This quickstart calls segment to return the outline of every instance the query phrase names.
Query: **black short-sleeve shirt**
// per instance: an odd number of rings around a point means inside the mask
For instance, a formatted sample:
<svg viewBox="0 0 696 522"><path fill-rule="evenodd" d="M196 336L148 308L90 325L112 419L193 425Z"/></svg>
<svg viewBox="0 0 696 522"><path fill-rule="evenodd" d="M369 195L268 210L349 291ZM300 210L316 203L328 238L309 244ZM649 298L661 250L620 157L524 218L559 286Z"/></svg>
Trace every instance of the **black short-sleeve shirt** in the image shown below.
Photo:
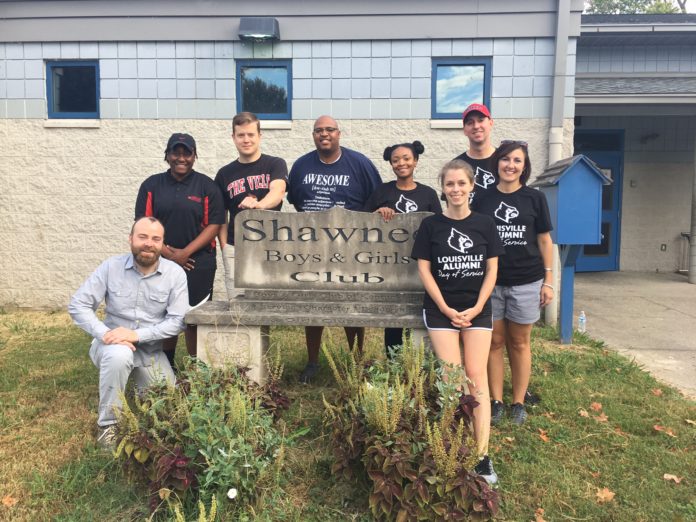
<svg viewBox="0 0 696 522"><path fill-rule="evenodd" d="M497 188L475 200L472 207L476 211L493 217L499 234L505 248L505 254L500 257L499 262L497 284L503 286L513 286L531 283L544 277L544 265L538 245L537 234L552 231L552 226L547 203L544 194L537 190L524 186L510 194L500 192Z"/></svg>
<svg viewBox="0 0 696 522"><path fill-rule="evenodd" d="M280 158L262 154L258 160L250 163L242 163L236 160L220 169L214 179L223 194L225 206L230 215L227 240L228 244L234 245L234 219L241 210L237 206L248 196L253 196L258 200L262 199L268 194L271 181L282 180L287 183L288 172L286 162ZM282 202L270 210L281 210Z"/></svg>
<svg viewBox="0 0 696 522"><path fill-rule="evenodd" d="M224 224L225 220L222 195L218 187L211 178L194 170L180 182L169 171L151 176L141 184L135 205L135 219L145 216L153 216L161 221L165 229L165 244L179 249L185 247L198 236L205 227L211 224ZM215 240L192 255L196 262L195 267L203 269L214 268L216 264L215 255Z"/></svg>
<svg viewBox="0 0 696 522"><path fill-rule="evenodd" d="M390 208L399 213L421 212L426 211L436 213L442 213L440 201L436 192L430 187L417 183L415 188L411 190L400 190L396 185L396 181L392 181L384 183L374 191L365 204L363 210L367 212L373 212L379 208L385 207Z"/></svg>
<svg viewBox="0 0 696 522"><path fill-rule="evenodd" d="M495 188L498 180L497 173L497 168L493 165L492 156L482 159L477 159L469 157L467 153L465 152L455 158L457 160L463 160L471 166L474 173L475 190L470 193L470 203L472 203L477 196L480 196L486 192Z"/></svg>
<svg viewBox="0 0 696 522"><path fill-rule="evenodd" d="M413 258L431 261L431 272L447 304L453 308L464 309L475 305L485 276L487 259L503 254L503 250L493 220L488 216L473 212L467 218L460 220L455 220L440 214L426 217L422 222L415 239L412 254ZM424 308L437 310L437 306L426 291L424 298Z"/></svg>

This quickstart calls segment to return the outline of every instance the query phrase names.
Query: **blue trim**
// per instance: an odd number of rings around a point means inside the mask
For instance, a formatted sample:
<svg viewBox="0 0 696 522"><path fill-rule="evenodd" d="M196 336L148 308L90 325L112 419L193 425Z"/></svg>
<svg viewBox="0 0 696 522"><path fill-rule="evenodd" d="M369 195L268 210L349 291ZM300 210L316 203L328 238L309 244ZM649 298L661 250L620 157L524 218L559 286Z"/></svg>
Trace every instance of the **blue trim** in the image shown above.
<svg viewBox="0 0 696 522"><path fill-rule="evenodd" d="M607 271L620 271L621 222L622 218L623 184L624 170L625 129L575 129L575 136L590 135L608 136L612 135L618 137L620 150L609 151L603 150L585 150L581 152L596 163L609 162L615 162L617 171L612 181L613 191L613 209L609 211L602 211L602 222L608 222L612 228L612 242L609 246L609 253L605 256L594 255L586 256L581 251L576 264L576 272Z"/></svg>
<svg viewBox="0 0 696 522"><path fill-rule="evenodd" d="M47 110L49 119L100 119L100 85L99 62L95 60L53 60L46 62L47 100ZM96 111L90 112L70 112L54 111L53 86L53 67L70 67L72 66L91 67L94 69L95 79L95 103Z"/></svg>
<svg viewBox="0 0 696 522"><path fill-rule="evenodd" d="M431 119L461 119L461 112L449 113L437 112L437 66L443 66L474 65L484 66L484 79L483 90L484 88L482 103L490 108L490 99L492 76L492 59L489 57L449 57L445 58L432 58L431 79Z"/></svg>
<svg viewBox="0 0 696 522"><path fill-rule="evenodd" d="M267 60L245 59L236 60L236 98L237 112L244 112L241 79L241 67L252 67L285 68L287 76L287 94L286 111L283 113L268 113L254 112L261 119L292 120L292 60Z"/></svg>

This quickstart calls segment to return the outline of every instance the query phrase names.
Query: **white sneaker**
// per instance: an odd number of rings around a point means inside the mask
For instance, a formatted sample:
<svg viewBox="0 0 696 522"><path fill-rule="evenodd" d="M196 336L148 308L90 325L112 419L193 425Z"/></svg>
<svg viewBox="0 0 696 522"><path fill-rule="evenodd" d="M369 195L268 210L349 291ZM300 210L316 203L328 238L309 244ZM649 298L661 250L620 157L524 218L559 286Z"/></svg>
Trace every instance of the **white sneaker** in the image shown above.
<svg viewBox="0 0 696 522"><path fill-rule="evenodd" d="M487 483L491 486L495 485L498 481L498 477L494 469L490 458L486 454L479 462L475 467L473 471L486 480Z"/></svg>
<svg viewBox="0 0 696 522"><path fill-rule="evenodd" d="M99 433L96 441L98 446L104 450L113 451L116 449L116 425L112 424L104 427L99 427Z"/></svg>

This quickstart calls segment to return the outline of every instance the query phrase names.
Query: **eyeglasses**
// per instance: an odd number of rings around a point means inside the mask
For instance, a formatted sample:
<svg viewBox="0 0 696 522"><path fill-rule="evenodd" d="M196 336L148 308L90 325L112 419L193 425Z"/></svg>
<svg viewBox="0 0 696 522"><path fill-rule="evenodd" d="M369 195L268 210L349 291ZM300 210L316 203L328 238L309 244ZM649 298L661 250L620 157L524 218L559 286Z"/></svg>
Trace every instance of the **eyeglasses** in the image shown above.
<svg viewBox="0 0 696 522"><path fill-rule="evenodd" d="M320 128L315 128L313 129L313 133L319 135L325 133L333 133L337 131L338 131L338 129L334 127L318 127Z"/></svg>
<svg viewBox="0 0 696 522"><path fill-rule="evenodd" d="M514 140L503 140L500 142L500 146L513 144L518 145L526 149L528 148L528 144L526 141Z"/></svg>

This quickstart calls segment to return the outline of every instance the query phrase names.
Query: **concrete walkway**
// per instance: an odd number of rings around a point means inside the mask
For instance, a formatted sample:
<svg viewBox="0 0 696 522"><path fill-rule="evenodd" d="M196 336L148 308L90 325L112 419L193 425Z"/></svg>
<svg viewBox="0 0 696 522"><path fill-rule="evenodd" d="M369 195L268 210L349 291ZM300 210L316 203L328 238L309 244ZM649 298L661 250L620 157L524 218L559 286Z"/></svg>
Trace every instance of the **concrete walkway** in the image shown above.
<svg viewBox="0 0 696 522"><path fill-rule="evenodd" d="M608 346L632 358L659 379L674 386L692 398L696 398L696 285L688 284L686 276L677 274L622 272L576 273L574 320L582 309L587 314L587 333L594 338L603 340Z"/></svg>

